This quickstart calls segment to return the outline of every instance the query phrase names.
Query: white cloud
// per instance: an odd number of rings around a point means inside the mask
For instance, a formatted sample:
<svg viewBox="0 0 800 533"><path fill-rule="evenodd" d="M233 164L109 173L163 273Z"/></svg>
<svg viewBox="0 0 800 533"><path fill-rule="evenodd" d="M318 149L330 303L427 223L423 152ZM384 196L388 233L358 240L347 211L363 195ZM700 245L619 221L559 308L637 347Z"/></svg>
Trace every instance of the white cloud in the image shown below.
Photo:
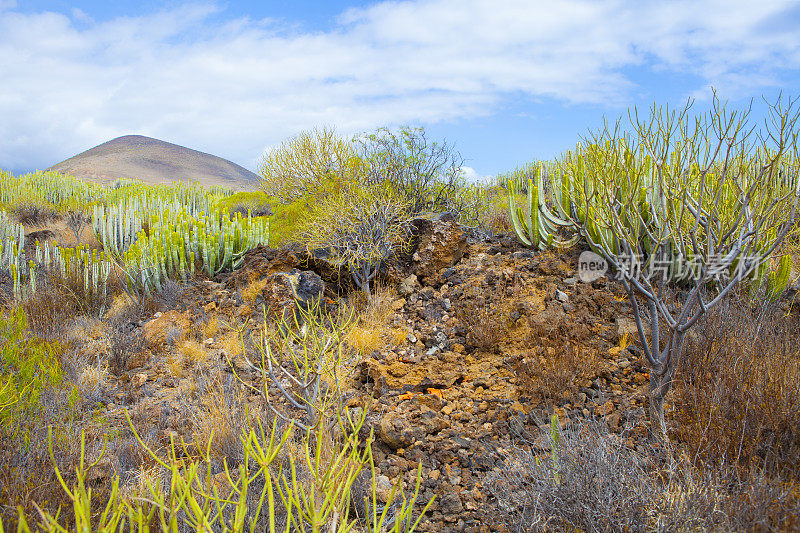
<svg viewBox="0 0 800 533"><path fill-rule="evenodd" d="M460 168L461 174L467 183L474 184L482 184L490 182L493 176L483 175L477 172L474 168L467 166L461 166Z"/></svg>
<svg viewBox="0 0 800 533"><path fill-rule="evenodd" d="M82 10L78 8L72 8L71 12L73 20L84 23L90 23L94 21L87 13Z"/></svg>
<svg viewBox="0 0 800 533"><path fill-rule="evenodd" d="M444 121L492 114L507 98L551 98L567 103L621 103L635 85L624 75L627 68L661 69L699 76L705 85L718 84L731 94L780 84L783 71L800 68L800 38L795 31L770 31L775 21L797 15L790 0L753 2L733 0L619 2L579 0L541 1L424 0L382 3L342 13L337 27L329 32L303 33L265 21L227 18L215 4L191 4L152 14L94 23L76 11L70 17L54 13L23 14L12 11L0 11L0 167L45 166L118 135L138 132L220 155L252 167L264 148L301 129L333 123L343 132L353 132L387 124ZM13 0L0 0L0 8L13 9Z"/></svg>

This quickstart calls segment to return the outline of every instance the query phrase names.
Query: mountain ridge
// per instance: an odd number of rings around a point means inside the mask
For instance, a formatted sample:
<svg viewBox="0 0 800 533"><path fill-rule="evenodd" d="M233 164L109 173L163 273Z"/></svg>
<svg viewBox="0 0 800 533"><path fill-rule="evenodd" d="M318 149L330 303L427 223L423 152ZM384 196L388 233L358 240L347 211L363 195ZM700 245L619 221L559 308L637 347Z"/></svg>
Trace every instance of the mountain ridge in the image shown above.
<svg viewBox="0 0 800 533"><path fill-rule="evenodd" d="M110 140L71 157L52 166L46 170L72 175L78 178L99 183L107 183L124 178L139 180L150 184L193 181L205 186L220 185L242 190L253 189L257 187L260 177L242 166L220 157L172 143L141 135L124 135Z"/></svg>

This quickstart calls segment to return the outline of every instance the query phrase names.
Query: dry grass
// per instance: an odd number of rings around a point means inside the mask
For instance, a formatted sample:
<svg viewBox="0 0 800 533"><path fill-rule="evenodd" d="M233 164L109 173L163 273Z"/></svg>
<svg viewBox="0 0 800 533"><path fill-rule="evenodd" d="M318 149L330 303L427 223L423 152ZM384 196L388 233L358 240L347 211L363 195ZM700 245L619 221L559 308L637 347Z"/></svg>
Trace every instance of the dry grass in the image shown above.
<svg viewBox="0 0 800 533"><path fill-rule="evenodd" d="M227 354L229 356L234 357L242 355L244 353L242 344L242 340L239 333L236 331L229 331L220 337L217 343Z"/></svg>
<svg viewBox="0 0 800 533"><path fill-rule="evenodd" d="M206 446L210 443L211 457L219 461L226 460L229 466L235 466L241 458L242 452L241 433L251 426L247 397L238 382L231 376L224 377L218 373L204 380L203 389L198 391L201 395L199 409L193 412L192 421L194 442L200 446Z"/></svg>
<svg viewBox="0 0 800 533"><path fill-rule="evenodd" d="M249 284L241 290L242 299L250 306L254 306L257 298L261 295L263 290L267 283L267 278L263 278L255 281Z"/></svg>
<svg viewBox="0 0 800 533"><path fill-rule="evenodd" d="M391 317L394 313L393 304L398 300L398 296L394 289L380 286L375 288L372 299L367 300L361 292L352 295L347 305L357 313L357 320L347 333L345 340L348 345L362 355L369 354L374 351L382 349L388 345L397 345L405 342L406 338L405 330L390 323Z"/></svg>
<svg viewBox="0 0 800 533"><path fill-rule="evenodd" d="M516 364L516 370L519 377L519 383L529 395L543 399L557 400L563 397L567 391L574 393L577 389L577 382L579 378L590 373L597 368L600 359L594 351L583 348L576 344L565 341L563 345L557 348L541 346L537 346L523 353Z"/></svg>
<svg viewBox="0 0 800 533"><path fill-rule="evenodd" d="M202 330L203 337L204 339L211 338L215 338L220 331L220 325L219 321L217 317L212 317L204 323Z"/></svg>
<svg viewBox="0 0 800 533"><path fill-rule="evenodd" d="M630 532L707 531L796 531L800 500L792 488L755 474L740 480L722 468L700 471L685 463L675 462L668 468L661 468L659 459L632 450L622 438L612 433L600 422L590 421L582 424L567 424L566 429L547 429L529 437L545 445L537 450L518 448L507 454L505 470L488 477L483 484L499 503L498 519L517 532L542 531Z"/></svg>
<svg viewBox="0 0 800 533"><path fill-rule="evenodd" d="M208 357L208 353L201 344L193 340L185 340L179 344L178 352L183 358L184 363L187 367L191 367L198 363L205 361Z"/></svg>
<svg viewBox="0 0 800 533"><path fill-rule="evenodd" d="M793 311L789 316L768 305L751 301L744 296L737 295L720 304L698 328L699 342L689 344L684 354L675 389L674 401L678 435L692 457L705 462L734 464L743 469L763 468L770 472L790 476L795 482L800 471L800 410L800 320Z"/></svg>
<svg viewBox="0 0 800 533"><path fill-rule="evenodd" d="M497 192L496 195L489 204L484 217L483 225L494 234L507 234L513 232L513 226L508 212L507 193L503 192Z"/></svg>

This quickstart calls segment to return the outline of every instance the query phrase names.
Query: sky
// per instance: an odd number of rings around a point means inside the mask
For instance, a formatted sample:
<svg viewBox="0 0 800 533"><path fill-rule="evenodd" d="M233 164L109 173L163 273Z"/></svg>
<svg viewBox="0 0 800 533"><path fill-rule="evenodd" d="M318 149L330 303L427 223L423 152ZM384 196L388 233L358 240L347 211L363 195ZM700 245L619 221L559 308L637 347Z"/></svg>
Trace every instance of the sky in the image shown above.
<svg viewBox="0 0 800 533"><path fill-rule="evenodd" d="M44 168L120 135L146 135L224 157L255 171L262 153L303 130L330 125L346 136L382 127L423 126L431 139L446 140L466 158L467 174L476 180L512 169L530 160L554 158L604 123L653 104L679 106L691 98L698 113L708 107L713 89L733 107L745 106L755 97L754 118L763 111L762 97L800 96L800 2L783 0L654 0L506 0L412 0L395 2L295 1L209 2L99 1L95 2L0 0L0 168L17 172Z"/></svg>

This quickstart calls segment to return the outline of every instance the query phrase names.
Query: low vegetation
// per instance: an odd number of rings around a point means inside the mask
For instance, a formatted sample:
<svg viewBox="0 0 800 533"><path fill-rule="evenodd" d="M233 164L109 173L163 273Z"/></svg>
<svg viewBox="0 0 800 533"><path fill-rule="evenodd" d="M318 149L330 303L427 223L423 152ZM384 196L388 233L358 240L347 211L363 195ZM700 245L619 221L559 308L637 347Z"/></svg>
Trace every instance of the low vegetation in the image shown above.
<svg viewBox="0 0 800 533"><path fill-rule="evenodd" d="M751 134L746 117L717 103L710 114L695 120L688 107L672 114L657 108L641 118L634 113L629 135L608 126L556 160L531 164L499 178L497 184L465 184L460 153L417 128L383 129L348 139L327 128L302 133L266 153L260 166L264 189L247 193L190 185L150 186L127 180L105 187L50 173L0 177L0 525L24 531L198 530L229 531L430 531L457 527L460 516L484 511L514 531L788 530L796 527L800 508L798 317L788 293L793 292L799 162L796 109L775 104L769 133ZM575 251L591 251L609 266L609 277L593 284L561 275L576 268ZM474 413L495 412L473 441L457 435ZM58 222L73 234L72 246L42 232ZM457 443L437 457L424 455L424 446L444 441ZM616 333L593 317L623 316ZM474 400L459 400L453 391L467 380ZM500 366L505 381L495 384L481 373ZM458 490L468 478L481 478L482 489ZM402 414L419 413L423 428L410 427ZM630 407L630 416L609 413L618 403ZM484 393L509 390L502 402ZM615 372L627 387L608 386ZM474 449L489 443L491 460ZM444 247L438 263L425 255ZM634 416L647 402L650 418ZM443 522L428 521L434 509Z"/></svg>

